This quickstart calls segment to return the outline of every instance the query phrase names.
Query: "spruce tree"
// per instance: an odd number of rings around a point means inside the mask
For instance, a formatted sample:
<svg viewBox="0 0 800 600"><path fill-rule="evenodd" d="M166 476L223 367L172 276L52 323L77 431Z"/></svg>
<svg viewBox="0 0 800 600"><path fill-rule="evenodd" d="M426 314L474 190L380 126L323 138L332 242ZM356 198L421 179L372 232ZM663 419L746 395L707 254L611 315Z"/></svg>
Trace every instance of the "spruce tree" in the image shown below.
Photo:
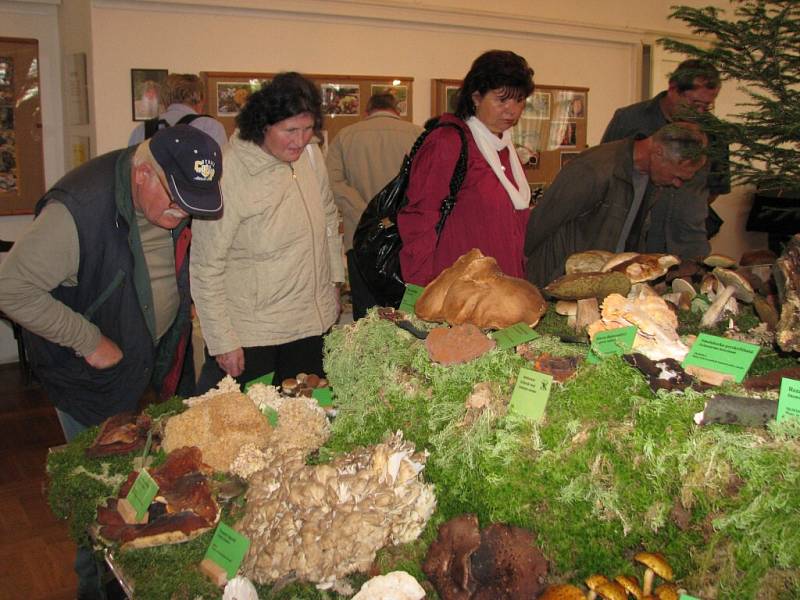
<svg viewBox="0 0 800 600"><path fill-rule="evenodd" d="M674 7L670 17L684 21L693 33L710 42L710 46L702 46L671 39L658 40L666 49L709 61L719 69L724 79L735 80L748 97L748 101L737 105L740 110L729 119L710 118L707 126L711 132L730 142L732 178L736 183L753 185L762 192L795 196L800 194L800 0L731 0L731 10L724 10L714 7L696 8L685 6Z"/></svg>

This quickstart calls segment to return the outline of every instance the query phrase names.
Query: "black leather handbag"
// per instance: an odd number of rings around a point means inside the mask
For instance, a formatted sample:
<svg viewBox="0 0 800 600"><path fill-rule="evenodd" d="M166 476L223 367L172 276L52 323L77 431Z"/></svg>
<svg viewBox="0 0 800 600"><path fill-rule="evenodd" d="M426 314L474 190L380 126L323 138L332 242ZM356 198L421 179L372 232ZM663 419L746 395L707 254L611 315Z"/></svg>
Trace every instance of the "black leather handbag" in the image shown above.
<svg viewBox="0 0 800 600"><path fill-rule="evenodd" d="M452 127L459 133L461 140L461 150L450 181L449 194L442 202L439 221L436 226L437 240L456 201L456 197L466 176L468 152L466 137L462 129L453 123L437 123L430 124L415 142L409 154L405 157L398 175L371 199L360 219L354 234L353 247L355 263L362 278L380 306L398 307L406 290L400 267L399 252L403 245L396 225L398 212L408 203L407 190L413 158L430 132L439 127Z"/></svg>

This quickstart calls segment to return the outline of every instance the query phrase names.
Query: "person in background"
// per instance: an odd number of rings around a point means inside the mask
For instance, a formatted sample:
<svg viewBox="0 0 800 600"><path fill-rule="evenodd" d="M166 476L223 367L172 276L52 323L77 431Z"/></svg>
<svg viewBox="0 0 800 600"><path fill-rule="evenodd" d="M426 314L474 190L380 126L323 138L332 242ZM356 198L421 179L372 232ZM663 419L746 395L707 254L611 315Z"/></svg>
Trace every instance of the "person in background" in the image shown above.
<svg viewBox="0 0 800 600"><path fill-rule="evenodd" d="M694 124L676 123L667 125L649 137L635 140L631 138L604 144L588 149L565 165L532 212L527 229L525 245L527 279L539 287L544 286L563 274L566 260L572 253L596 249L618 253L625 251L644 252L646 247L653 208L661 189L679 188L694 177L706 162L707 137Z"/></svg>
<svg viewBox="0 0 800 600"><path fill-rule="evenodd" d="M520 118L527 98L534 90L533 71L524 58L510 51L492 50L484 53L474 61L457 95L455 114L442 114L439 123L453 123L464 131L468 145L467 173L453 208L437 240L436 227L442 202L448 195L451 177L461 150L461 138L451 127L436 128L426 139L413 160L407 193L408 203L398 214L398 227L403 246L400 252L401 271L406 282L424 286L472 248L479 248L484 255L494 257L505 274L516 277L525 277L523 243L529 214L530 188L512 143L510 130Z"/></svg>
<svg viewBox="0 0 800 600"><path fill-rule="evenodd" d="M344 227L344 247L347 254L348 273L353 303L353 315L355 319L363 317L368 308L375 305L376 301L359 275L352 253L353 235L362 213L371 199L391 180L397 175L404 158L422 132L422 128L400 118L395 98L391 93L384 92L373 95L368 102L366 119L340 130L329 147L326 162L335 201L342 215Z"/></svg>
<svg viewBox="0 0 800 600"><path fill-rule="evenodd" d="M679 189L663 190L653 212L648 247L649 251L659 248L685 259L707 256L711 248L708 240L722 224L718 217L709 221L709 206L719 195L731 192L727 144L709 135L708 163L692 179ZM668 88L649 100L618 109L610 121L600 143L638 136L648 137L667 124L679 120L690 120L711 111L721 88L720 74L714 66L705 61L692 59L681 62L670 77ZM713 229L709 228L714 221Z"/></svg>
<svg viewBox="0 0 800 600"><path fill-rule="evenodd" d="M148 387L152 385L163 400L175 394L193 395L195 374L185 352L191 333L188 260L189 230L186 226L188 215L215 218L223 211L219 182L222 172L221 152L216 142L201 131L185 125L171 128L136 146L107 153L84 164L64 176L38 202L33 223L0 264L0 309L25 329L25 342L31 366L55 408L67 442L84 430L122 412L136 412ZM103 598L97 564L88 546L79 548L75 564L81 598Z"/></svg>
<svg viewBox="0 0 800 600"><path fill-rule="evenodd" d="M202 81L197 75L171 73L167 78L160 91L160 104L166 107L165 111L158 114L158 119L165 122L160 126L173 126L177 124L188 124L204 132L213 138L222 149L227 142L227 135L223 125L215 119L203 113L205 106L205 87ZM138 144L145 139L145 121L135 127L131 134L128 142L129 146Z"/></svg>
<svg viewBox="0 0 800 600"><path fill-rule="evenodd" d="M193 224L191 287L208 352L198 384L198 392L212 388L226 373L243 383L274 371L274 382L303 372L323 375L322 356L323 336L337 320L339 311L337 282L343 282L344 272L337 212L321 152L316 144L309 143L322 122L320 91L313 82L297 73L281 73L252 95L237 117L237 129L224 152L225 177L221 183L226 202L224 216L217 221L199 221Z"/></svg>

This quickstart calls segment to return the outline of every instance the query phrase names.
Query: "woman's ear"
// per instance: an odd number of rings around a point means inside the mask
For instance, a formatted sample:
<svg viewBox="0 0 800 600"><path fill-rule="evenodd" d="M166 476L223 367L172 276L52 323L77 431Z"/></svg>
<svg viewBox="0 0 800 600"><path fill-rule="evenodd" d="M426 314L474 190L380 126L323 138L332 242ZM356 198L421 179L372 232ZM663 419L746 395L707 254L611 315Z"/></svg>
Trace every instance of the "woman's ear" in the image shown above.
<svg viewBox="0 0 800 600"><path fill-rule="evenodd" d="M476 89L476 91L472 93L471 97L473 101L474 106L477 108L477 107L480 102L482 98L482 95Z"/></svg>

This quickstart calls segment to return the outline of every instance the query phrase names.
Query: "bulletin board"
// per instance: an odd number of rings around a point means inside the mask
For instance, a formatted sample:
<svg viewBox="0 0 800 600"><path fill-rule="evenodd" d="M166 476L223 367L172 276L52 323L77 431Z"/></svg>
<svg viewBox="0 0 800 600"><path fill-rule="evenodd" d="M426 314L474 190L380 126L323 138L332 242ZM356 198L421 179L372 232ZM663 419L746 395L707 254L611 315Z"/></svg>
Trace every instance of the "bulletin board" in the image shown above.
<svg viewBox="0 0 800 600"><path fill-rule="evenodd" d="M554 179L563 165L587 148L588 97L590 89L582 87L544 85L537 83L533 94L527 99L525 109L518 123L512 130L512 138L534 194L538 188L543 191ZM431 113L437 115L454 110L451 104L462 80L448 79L433 79L431 92L432 104Z"/></svg>
<svg viewBox="0 0 800 600"><path fill-rule="evenodd" d="M413 77L303 74L320 86L323 102L323 144L329 143L342 128L366 117L366 104L373 93L388 91L395 95L401 119L413 121ZM230 136L234 132L236 116L250 94L274 77L274 73L216 72L202 72L206 85L207 102L206 111L221 122Z"/></svg>
<svg viewBox="0 0 800 600"><path fill-rule="evenodd" d="M29 39L0 38L0 215L25 214L32 213L36 203L44 192L44 181L41 114L38 69L38 41Z"/></svg>

